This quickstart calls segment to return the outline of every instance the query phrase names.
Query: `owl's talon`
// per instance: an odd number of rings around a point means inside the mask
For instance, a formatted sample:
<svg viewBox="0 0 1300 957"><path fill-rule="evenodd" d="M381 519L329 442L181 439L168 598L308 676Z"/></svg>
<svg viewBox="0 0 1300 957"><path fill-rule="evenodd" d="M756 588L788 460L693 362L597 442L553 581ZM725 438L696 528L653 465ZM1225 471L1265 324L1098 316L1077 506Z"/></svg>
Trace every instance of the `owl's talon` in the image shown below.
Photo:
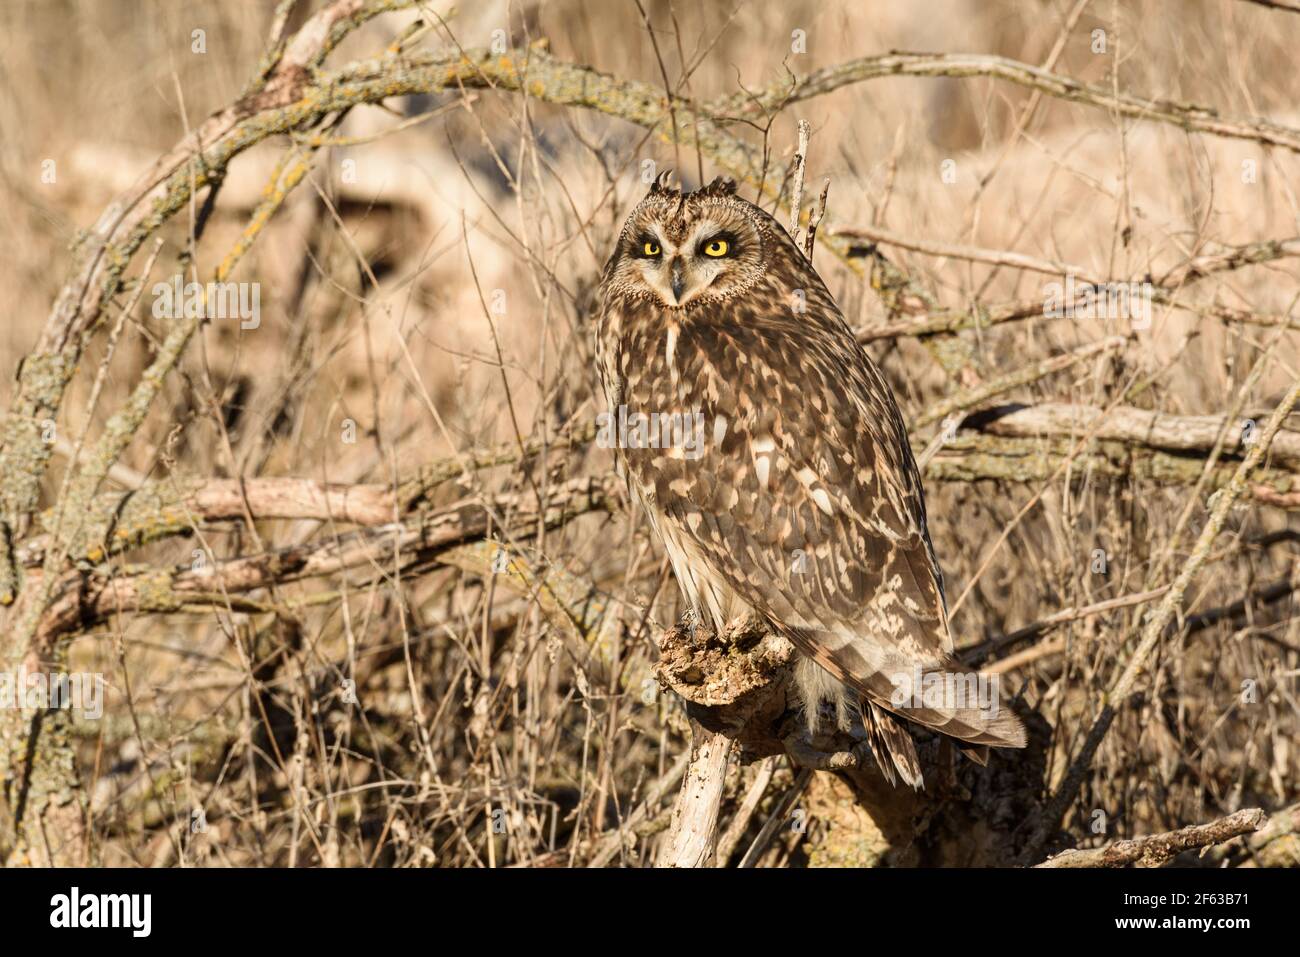
<svg viewBox="0 0 1300 957"><path fill-rule="evenodd" d="M692 608L684 612L678 621L677 625L678 629L689 632L693 643L696 643L700 637L700 631L702 627L702 619L697 609Z"/></svg>

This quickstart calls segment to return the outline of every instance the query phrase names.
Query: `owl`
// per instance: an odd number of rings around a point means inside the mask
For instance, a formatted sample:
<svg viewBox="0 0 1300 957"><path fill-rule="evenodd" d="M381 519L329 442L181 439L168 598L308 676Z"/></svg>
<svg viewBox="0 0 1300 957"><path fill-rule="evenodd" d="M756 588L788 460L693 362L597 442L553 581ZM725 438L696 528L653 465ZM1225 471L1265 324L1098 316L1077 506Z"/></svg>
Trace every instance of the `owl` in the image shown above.
<svg viewBox="0 0 1300 957"><path fill-rule="evenodd" d="M772 216L736 195L734 182L722 179L685 194L661 177L628 217L602 274L596 356L620 471L664 547L689 609L716 630L739 615L757 614L796 647L794 691L812 732L829 723L865 737L885 778L920 788L923 783L913 739L900 718L931 728L983 763L989 747L1023 747L1025 732L1016 716L976 692L981 677L955 667L941 572L927 529L923 487L898 405L882 375L862 349L811 262Z"/></svg>

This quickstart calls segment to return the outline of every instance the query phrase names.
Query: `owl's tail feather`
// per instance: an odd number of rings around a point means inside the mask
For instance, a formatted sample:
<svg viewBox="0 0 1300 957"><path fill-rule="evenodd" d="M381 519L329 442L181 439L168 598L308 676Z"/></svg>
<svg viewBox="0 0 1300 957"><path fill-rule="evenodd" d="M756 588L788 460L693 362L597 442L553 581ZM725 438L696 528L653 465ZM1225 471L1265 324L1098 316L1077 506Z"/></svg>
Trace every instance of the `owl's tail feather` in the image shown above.
<svg viewBox="0 0 1300 957"><path fill-rule="evenodd" d="M915 790L924 790L922 770L913 739L907 728L888 711L866 698L859 698L859 707L863 726L875 760L882 774L891 786L896 786L898 777Z"/></svg>

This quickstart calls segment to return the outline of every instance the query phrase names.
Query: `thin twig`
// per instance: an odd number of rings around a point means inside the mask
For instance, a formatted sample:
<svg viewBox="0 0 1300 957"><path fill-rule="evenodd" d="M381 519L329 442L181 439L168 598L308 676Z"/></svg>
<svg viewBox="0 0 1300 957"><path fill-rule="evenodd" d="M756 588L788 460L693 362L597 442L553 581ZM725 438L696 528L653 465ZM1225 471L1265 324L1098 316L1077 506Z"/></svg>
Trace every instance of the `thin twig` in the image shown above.
<svg viewBox="0 0 1300 957"><path fill-rule="evenodd" d="M785 792L740 862L739 868L754 868L778 829L789 821L790 811L796 801L802 794L812 779L813 770L805 768L799 772L790 788Z"/></svg>

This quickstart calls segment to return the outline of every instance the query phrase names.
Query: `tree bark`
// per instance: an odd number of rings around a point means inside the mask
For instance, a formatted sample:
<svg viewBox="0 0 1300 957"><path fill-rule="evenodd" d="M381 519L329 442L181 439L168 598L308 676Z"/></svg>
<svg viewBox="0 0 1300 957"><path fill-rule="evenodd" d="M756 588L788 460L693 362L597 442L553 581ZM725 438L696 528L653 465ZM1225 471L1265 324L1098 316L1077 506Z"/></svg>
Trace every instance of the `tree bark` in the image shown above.
<svg viewBox="0 0 1300 957"><path fill-rule="evenodd" d="M670 827L659 853L657 867L712 867L717 840L718 820L726 774L733 741L723 734L709 731L693 720L691 759L673 810Z"/></svg>

